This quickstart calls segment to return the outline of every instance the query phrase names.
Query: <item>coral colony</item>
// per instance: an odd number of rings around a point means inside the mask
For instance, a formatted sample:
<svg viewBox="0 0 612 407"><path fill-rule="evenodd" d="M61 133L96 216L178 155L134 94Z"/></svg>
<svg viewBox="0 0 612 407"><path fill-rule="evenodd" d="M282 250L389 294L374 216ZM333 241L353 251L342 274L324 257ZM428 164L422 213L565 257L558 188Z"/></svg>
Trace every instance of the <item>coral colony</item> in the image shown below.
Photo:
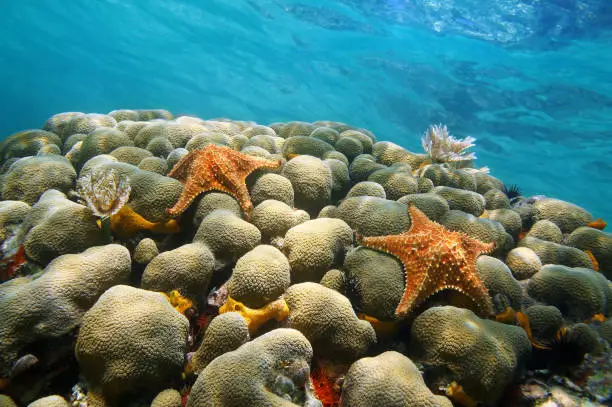
<svg viewBox="0 0 612 407"><path fill-rule="evenodd" d="M0 406L46 406L265 407L270 406L446 406L609 405L611 398L612 235L605 231L606 223L575 204L543 196L525 196L517 185L506 185L483 168L475 169L474 137L453 138L445 125L431 125L420 139L424 152L415 152L377 137L369 130L334 121L270 123L177 116L165 110L116 110L106 114L58 113L38 129L14 133L0 142L0 241L2 249L0 268Z"/></svg>

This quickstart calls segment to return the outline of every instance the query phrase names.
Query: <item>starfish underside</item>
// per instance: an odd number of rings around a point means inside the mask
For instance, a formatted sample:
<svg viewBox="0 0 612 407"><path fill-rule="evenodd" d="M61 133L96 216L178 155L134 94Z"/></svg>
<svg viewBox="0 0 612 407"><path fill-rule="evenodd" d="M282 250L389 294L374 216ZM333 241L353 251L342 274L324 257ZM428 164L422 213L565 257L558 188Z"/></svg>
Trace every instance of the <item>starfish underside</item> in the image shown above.
<svg viewBox="0 0 612 407"><path fill-rule="evenodd" d="M444 290L453 290L461 293L471 299L478 313L485 315L492 313L492 303L488 292L476 269L475 260L480 254L490 252L494 247L494 243L484 243L461 232L449 231L441 225L428 219L428 217L412 203L409 207L411 226L407 232L396 235L369 237L359 237L362 246L387 253L396 257L402 264L405 272L406 280L403 296L395 311L396 317L403 317L434 294Z"/></svg>
<svg viewBox="0 0 612 407"><path fill-rule="evenodd" d="M281 160L273 161L249 156L236 151L230 148L211 144L200 150L192 151L176 164L168 175L184 183L184 189L179 199L173 207L166 209L166 213L171 216L177 216L187 209L195 197L204 192L214 190L226 193L236 198L248 219L253 208L245 181L247 176L257 169L262 168L277 168L281 165Z"/></svg>

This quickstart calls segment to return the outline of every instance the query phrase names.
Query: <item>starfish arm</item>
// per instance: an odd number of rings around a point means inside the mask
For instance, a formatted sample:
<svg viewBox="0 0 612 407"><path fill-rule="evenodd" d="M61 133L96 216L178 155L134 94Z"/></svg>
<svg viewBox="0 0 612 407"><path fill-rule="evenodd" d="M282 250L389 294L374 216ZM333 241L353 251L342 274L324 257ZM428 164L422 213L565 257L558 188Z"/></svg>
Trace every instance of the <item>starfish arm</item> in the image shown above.
<svg viewBox="0 0 612 407"><path fill-rule="evenodd" d="M408 210L410 216L411 224L409 232L425 231L433 229L437 231L443 231L444 227L436 222L431 220L419 209L416 206L412 201L409 205Z"/></svg>
<svg viewBox="0 0 612 407"><path fill-rule="evenodd" d="M167 176L178 180L182 182L186 181L192 169L193 164L199 156L199 151L195 151L188 154L179 161L175 165L172 169Z"/></svg>

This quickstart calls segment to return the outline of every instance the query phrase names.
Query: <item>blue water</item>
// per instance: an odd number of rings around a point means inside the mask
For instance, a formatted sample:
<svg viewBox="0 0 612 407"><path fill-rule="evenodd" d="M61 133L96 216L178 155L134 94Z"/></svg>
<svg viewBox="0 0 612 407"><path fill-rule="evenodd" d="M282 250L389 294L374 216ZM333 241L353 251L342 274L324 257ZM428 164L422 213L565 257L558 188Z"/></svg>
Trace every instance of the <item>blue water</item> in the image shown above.
<svg viewBox="0 0 612 407"><path fill-rule="evenodd" d="M48 116L63 111L104 112L120 108L166 108L175 114L188 113L204 118L225 117L261 122L333 120L371 129L380 140L389 140L420 152L420 135L430 123L445 123L456 137L476 136L477 165L490 166L493 174L509 184L518 183L526 195L544 194L573 202L610 221L612 217L612 7L610 0L590 1L560 0L428 0L344 0L340 1L240 0L137 0L23 0L3 2L0 20L0 138L25 128L40 127Z"/></svg>

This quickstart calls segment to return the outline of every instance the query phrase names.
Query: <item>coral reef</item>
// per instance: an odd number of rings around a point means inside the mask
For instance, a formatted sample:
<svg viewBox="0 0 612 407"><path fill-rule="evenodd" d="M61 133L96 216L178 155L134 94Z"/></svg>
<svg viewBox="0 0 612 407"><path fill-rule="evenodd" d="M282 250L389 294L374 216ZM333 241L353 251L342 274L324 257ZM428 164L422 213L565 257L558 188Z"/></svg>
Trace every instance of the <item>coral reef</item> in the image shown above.
<svg viewBox="0 0 612 407"><path fill-rule="evenodd" d="M118 109L107 114L71 112L52 115L41 128L14 133L0 143L0 405L121 407L276 406L281 407L442 406L604 405L610 401L612 323L612 240L602 219L595 220L586 209L554 198L527 195L490 174L487 168L474 169L473 138L455 139L444 125L431 126L421 140L425 153L416 153L350 124L328 121L262 124L225 118L208 120L157 109Z"/></svg>

